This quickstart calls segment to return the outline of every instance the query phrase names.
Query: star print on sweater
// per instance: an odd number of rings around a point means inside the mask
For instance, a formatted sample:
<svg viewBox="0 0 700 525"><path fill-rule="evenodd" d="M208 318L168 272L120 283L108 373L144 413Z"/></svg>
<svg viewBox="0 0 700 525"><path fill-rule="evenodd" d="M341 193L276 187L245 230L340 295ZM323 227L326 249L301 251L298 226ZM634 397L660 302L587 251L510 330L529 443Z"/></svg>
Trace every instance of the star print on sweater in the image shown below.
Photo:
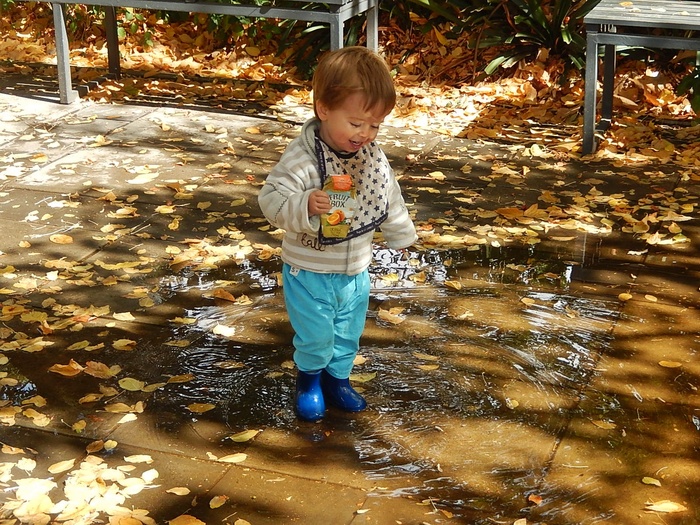
<svg viewBox="0 0 700 525"><path fill-rule="evenodd" d="M317 136L316 141L316 147L322 182L328 176L334 174L347 174L351 176L356 186L358 208L351 222L349 234L344 238L329 238L324 236L319 231L319 239L322 244L337 244L377 229L387 218L388 210L388 189L393 173L387 159L375 142L371 142L356 153L346 154L337 152L331 148Z"/></svg>

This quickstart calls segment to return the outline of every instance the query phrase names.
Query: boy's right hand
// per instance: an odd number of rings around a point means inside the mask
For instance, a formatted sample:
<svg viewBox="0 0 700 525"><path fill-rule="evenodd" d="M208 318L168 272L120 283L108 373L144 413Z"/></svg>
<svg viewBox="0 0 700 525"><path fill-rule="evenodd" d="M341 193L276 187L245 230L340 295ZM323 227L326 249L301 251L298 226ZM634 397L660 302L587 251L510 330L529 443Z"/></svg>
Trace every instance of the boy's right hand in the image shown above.
<svg viewBox="0 0 700 525"><path fill-rule="evenodd" d="M327 193L322 190L315 190L309 195L308 204L308 210L309 216L321 215L321 214L329 212L331 210L330 199Z"/></svg>

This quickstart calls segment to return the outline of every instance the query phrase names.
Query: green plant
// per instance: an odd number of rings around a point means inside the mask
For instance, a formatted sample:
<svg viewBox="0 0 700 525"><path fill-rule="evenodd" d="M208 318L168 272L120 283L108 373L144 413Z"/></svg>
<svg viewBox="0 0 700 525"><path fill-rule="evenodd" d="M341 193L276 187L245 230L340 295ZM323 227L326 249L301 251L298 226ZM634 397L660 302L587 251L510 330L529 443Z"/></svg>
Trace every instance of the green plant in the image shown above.
<svg viewBox="0 0 700 525"><path fill-rule="evenodd" d="M490 61L484 70L486 74L492 74L500 68L506 69L515 65L522 60L534 59L543 48L549 50L550 55L564 58L578 69L582 69L585 64L585 39L583 35L583 18L600 0L474 0L470 11L461 22L462 29L478 28L473 34L471 45L474 49L497 48L499 54Z"/></svg>

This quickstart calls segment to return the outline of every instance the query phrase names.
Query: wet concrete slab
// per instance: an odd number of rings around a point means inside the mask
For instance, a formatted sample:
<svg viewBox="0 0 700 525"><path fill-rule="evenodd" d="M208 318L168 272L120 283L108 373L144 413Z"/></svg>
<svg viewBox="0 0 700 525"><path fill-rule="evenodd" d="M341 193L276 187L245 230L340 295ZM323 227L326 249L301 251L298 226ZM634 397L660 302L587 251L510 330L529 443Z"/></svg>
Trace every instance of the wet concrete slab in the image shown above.
<svg viewBox="0 0 700 525"><path fill-rule="evenodd" d="M234 112L163 104L104 105L81 101L68 107L0 92L0 226L6 234L0 242L0 425L0 488L14 506L0 511L12 517L22 478L52 479L51 500L60 501L96 471L122 480L109 489L117 499L94 511L100 520L137 511L161 524L187 513L203 522L392 524L513 523L520 519L543 525L668 523L687 525L697 522L699 401L696 180L673 168L582 162L521 144L456 138L387 125L381 136L424 240L405 255L376 246L370 309L352 382L370 402L366 412L350 415L331 409L322 424L299 423L292 410L295 377L291 329L287 321L279 275L279 233L268 226L256 205L257 191L308 110ZM54 365L92 367L69 377L50 370ZM648 504L667 500L685 508L661 513ZM75 463L50 477L49 466L67 459ZM663 243L680 229L690 242ZM117 448L87 450L110 439Z"/></svg>

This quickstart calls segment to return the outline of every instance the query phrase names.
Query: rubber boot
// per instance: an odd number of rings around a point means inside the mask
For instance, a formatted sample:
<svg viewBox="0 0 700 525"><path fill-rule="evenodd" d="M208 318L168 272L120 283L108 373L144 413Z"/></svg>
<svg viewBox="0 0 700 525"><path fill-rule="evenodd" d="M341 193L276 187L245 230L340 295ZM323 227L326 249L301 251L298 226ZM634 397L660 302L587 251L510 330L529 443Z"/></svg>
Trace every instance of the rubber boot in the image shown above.
<svg viewBox="0 0 700 525"><path fill-rule="evenodd" d="M325 404L320 382L321 382L321 371L309 372L298 371L296 386L296 391L295 410L298 417L303 420L315 422L323 418L325 414Z"/></svg>
<svg viewBox="0 0 700 525"><path fill-rule="evenodd" d="M342 410L350 412L358 412L364 410L367 404L364 398L356 391L351 386L348 378L342 379L335 378L324 369L321 374L321 383L324 397L328 404L332 405Z"/></svg>

